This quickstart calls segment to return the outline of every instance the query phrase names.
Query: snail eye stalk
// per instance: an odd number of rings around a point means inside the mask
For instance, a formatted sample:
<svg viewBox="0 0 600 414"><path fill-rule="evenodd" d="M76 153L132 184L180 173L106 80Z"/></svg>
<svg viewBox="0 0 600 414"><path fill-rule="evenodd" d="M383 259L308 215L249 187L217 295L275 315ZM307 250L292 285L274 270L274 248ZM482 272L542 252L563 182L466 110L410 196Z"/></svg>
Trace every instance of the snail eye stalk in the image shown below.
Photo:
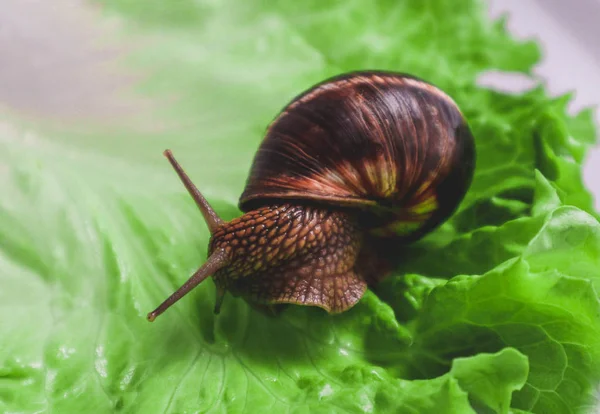
<svg viewBox="0 0 600 414"><path fill-rule="evenodd" d="M181 166L174 157L170 149L166 149L163 154L169 161L178 175L191 196L195 201L203 216L211 234L214 234L215 230L224 222L217 214L195 185L192 182Z"/></svg>

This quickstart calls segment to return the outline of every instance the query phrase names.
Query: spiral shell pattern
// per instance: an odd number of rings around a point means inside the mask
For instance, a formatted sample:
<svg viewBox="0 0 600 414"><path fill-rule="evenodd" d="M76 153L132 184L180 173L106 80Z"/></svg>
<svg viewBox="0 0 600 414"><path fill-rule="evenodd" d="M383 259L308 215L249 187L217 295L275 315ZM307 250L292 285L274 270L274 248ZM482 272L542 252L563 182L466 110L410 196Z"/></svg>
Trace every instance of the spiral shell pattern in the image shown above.
<svg viewBox="0 0 600 414"><path fill-rule="evenodd" d="M467 124L455 102L445 93L431 84L409 75L379 71L375 72L354 72L334 77L316 85L294 99L272 122L256 154L245 189L240 199L240 208L245 211L267 204L272 200L301 200L357 208L363 225L378 236L420 236L438 225L450 216L464 197L472 179L475 162L474 140Z"/></svg>

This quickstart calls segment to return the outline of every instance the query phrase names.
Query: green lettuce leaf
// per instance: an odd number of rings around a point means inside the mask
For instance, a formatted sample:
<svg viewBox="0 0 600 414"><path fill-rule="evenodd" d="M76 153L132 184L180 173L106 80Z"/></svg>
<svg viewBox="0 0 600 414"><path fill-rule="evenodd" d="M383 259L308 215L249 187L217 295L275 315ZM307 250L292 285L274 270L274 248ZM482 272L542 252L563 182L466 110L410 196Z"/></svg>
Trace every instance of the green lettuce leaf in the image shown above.
<svg viewBox="0 0 600 414"><path fill-rule="evenodd" d="M261 412L555 413L592 412L600 379L600 227L590 194L582 184L581 167L587 150L596 140L589 110L571 118L565 111L569 97L549 98L542 86L521 94L508 95L475 86L478 75L490 69L528 73L540 57L536 44L517 42L506 33L504 21L488 22L482 2L402 2L378 0L368 5L359 1L148 1L103 0L104 17L120 20L125 41L136 41L138 46L125 63L145 74L136 91L158 104L121 126L53 125L6 119L0 124L0 309L0 412L170 412ZM209 236L198 211L160 153L170 146L210 201L226 220L239 215L236 204L255 150L269 122L287 101L312 83L342 71L370 68L409 72L438 84L457 100L471 124L477 142L478 164L473 185L459 211L447 224L418 243L398 252L399 269L351 310L335 317L316 309L292 307L278 317L267 317L228 295L220 316L213 315L214 285L207 281L152 325L144 315L183 282L204 260Z"/></svg>
<svg viewBox="0 0 600 414"><path fill-rule="evenodd" d="M453 362L450 374L458 379L460 386L470 395L474 405L486 407L500 413L509 413L512 393L519 390L525 385L529 371L528 360L525 356L513 348L506 348L496 354L486 354L482 353L470 358L456 358Z"/></svg>

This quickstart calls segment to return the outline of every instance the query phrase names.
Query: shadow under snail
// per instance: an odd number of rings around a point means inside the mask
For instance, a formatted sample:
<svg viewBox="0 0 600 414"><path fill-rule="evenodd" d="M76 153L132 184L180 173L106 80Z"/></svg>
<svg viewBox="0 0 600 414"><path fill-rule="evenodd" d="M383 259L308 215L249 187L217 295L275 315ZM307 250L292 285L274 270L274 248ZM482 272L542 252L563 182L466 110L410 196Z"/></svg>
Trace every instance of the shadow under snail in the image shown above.
<svg viewBox="0 0 600 414"><path fill-rule="evenodd" d="M456 103L440 89L418 78L404 74L380 71L349 72L326 80L310 88L287 105L270 125L254 159L239 205L244 215L226 223L215 212L168 150L164 153L200 209L211 233L207 260L184 285L146 317L152 321L209 276L213 276L217 294L214 313L218 313L226 291L258 306L293 304L320 307L330 313L340 313L350 308L360 300L367 288L382 278L389 268L383 250L398 241L409 242L419 239L449 218L463 199L472 179L475 163L475 150L473 136Z"/></svg>

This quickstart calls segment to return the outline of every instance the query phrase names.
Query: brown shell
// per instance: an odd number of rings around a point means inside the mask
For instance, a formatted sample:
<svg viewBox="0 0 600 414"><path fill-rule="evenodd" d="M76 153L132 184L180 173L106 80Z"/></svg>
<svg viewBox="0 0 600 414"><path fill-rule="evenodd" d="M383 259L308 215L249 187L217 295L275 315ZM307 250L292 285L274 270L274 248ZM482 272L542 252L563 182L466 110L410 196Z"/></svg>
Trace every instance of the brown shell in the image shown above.
<svg viewBox="0 0 600 414"><path fill-rule="evenodd" d="M308 200L342 206L353 206L362 209L363 222L373 233L383 236L396 235L417 237L438 225L453 213L464 196L472 179L475 162L474 141L468 126L455 102L440 89L420 79L404 74L371 71L347 73L327 80L312 87L289 103L271 124L256 154L245 189L240 199L240 207L244 212L282 199Z"/></svg>

